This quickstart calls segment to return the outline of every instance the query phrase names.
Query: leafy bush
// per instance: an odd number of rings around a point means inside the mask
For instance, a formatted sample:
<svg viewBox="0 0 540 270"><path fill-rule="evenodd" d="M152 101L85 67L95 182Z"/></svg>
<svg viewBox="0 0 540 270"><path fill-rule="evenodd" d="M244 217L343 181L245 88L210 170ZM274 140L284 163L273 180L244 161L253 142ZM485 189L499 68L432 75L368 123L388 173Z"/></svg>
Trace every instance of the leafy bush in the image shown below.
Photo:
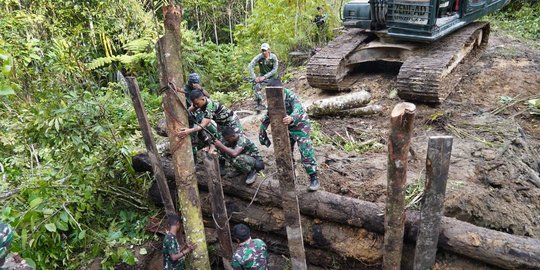
<svg viewBox="0 0 540 270"><path fill-rule="evenodd" d="M512 8L508 8L507 10L498 12L488 17L490 21L496 28L499 28L514 36L535 41L540 40L540 15L540 3L531 4L523 4ZM539 44L536 42L532 44Z"/></svg>

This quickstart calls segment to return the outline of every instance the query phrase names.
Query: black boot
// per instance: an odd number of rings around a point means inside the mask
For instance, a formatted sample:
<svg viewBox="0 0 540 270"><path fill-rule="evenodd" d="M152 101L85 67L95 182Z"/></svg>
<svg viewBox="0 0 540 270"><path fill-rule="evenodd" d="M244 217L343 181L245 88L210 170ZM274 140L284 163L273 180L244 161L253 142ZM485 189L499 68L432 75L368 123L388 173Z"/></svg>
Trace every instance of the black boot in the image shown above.
<svg viewBox="0 0 540 270"><path fill-rule="evenodd" d="M308 188L308 191L314 191L318 190L320 186L318 178L316 173L310 175L310 184Z"/></svg>
<svg viewBox="0 0 540 270"><path fill-rule="evenodd" d="M253 170L251 170L248 174L246 178L245 183L249 185L249 184L253 184L256 181L257 177L257 172L254 168Z"/></svg>
<svg viewBox="0 0 540 270"><path fill-rule="evenodd" d="M261 101L260 99L256 99L256 104L255 109L257 114L260 114L261 110Z"/></svg>
<svg viewBox="0 0 540 270"><path fill-rule="evenodd" d="M225 161L224 159L220 159L219 162L220 172L220 176L223 177L224 177L226 173L225 170Z"/></svg>

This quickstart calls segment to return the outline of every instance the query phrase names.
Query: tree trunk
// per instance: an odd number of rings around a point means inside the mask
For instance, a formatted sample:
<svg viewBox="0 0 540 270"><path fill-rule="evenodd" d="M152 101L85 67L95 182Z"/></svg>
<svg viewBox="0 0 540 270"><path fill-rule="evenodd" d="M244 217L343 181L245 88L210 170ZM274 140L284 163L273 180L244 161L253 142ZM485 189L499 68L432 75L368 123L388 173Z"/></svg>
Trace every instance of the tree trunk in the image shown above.
<svg viewBox="0 0 540 270"><path fill-rule="evenodd" d="M391 121L390 134L388 146L388 157L387 194L385 212L385 224L383 269L388 270L400 269L402 252L405 218L405 190L407 167L407 161L415 114L415 105L411 103L399 103L394 108L391 114Z"/></svg>
<svg viewBox="0 0 540 270"><path fill-rule="evenodd" d="M334 97L327 98L315 101L314 103L307 107L306 112L307 110L308 115L316 117L327 115L335 115L340 113L345 110L366 106L370 102L371 98L371 94L366 91L360 91Z"/></svg>
<svg viewBox="0 0 540 270"><path fill-rule="evenodd" d="M442 217L438 243L439 248L506 269L540 269L540 240L521 236L513 235L476 226L472 224L447 217ZM363 228L368 231L380 234L384 234L384 206L373 203L331 193L323 191L309 192L302 190L298 190L300 212L305 216L310 216L325 221L330 221L358 228ZM223 188L226 198L235 197L253 201L270 209L280 207L281 196L278 181L269 177L261 180L260 186L246 186L241 178L230 179L226 178L222 179ZM420 213L416 211L407 211L405 222L405 240L415 242L417 238L420 218ZM147 154L140 154L133 157L133 166L136 171L152 171ZM174 178L173 166L170 160L163 158L162 161L166 176ZM203 173L199 173L199 187L207 190L207 182Z"/></svg>
<svg viewBox="0 0 540 270"><path fill-rule="evenodd" d="M190 254L192 269L210 269L210 265L205 236L199 197L190 137L180 139L177 135L182 128L188 128L188 117L185 108L186 101L184 95L179 95L169 88L175 85L179 87L183 85L181 58L181 35L180 31L181 15L181 9L177 6L169 5L164 8L165 28L165 35L158 40L158 64L160 71L160 87L169 87L163 99L163 105L167 123L169 139L173 158L174 172L178 193L180 208L182 214L184 230L187 241L196 244L195 250Z"/></svg>
<svg viewBox="0 0 540 270"><path fill-rule="evenodd" d="M282 199L282 207L284 210L284 216L292 267L293 269L298 270L307 269L303 239L302 228L300 214L296 192L296 178L293 166L292 153L288 128L283 122L283 118L287 116L284 101L283 87L272 87L268 86L266 89L266 94L268 106L268 113L270 121L274 150L278 172L277 171Z"/></svg>
<svg viewBox="0 0 540 270"><path fill-rule="evenodd" d="M230 43L233 44L233 37L232 20L232 4L233 4L230 0L227 9L228 19L229 33Z"/></svg>
<svg viewBox="0 0 540 270"><path fill-rule="evenodd" d="M449 169L453 138L450 136L438 136L429 138L428 148L426 162L426 176L423 202L421 212L421 217L414 261L414 270L432 269L435 261L440 224L444 203L448 173Z"/></svg>
<svg viewBox="0 0 540 270"><path fill-rule="evenodd" d="M334 116L351 117L359 117L377 114L381 113L383 108L381 105L366 105L368 106L356 108L344 110L330 111L325 112L324 114L310 115L314 118L321 118L325 116L331 116L336 117Z"/></svg>

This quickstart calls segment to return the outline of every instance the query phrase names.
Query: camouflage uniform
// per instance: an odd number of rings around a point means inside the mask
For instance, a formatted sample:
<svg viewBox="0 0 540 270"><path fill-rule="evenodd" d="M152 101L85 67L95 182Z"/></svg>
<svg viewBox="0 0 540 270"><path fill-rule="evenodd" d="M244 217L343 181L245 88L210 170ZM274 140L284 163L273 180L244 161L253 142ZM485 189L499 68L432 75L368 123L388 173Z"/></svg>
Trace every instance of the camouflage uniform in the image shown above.
<svg viewBox="0 0 540 270"><path fill-rule="evenodd" d="M224 145L232 149L243 148L242 153L236 157L232 157L224 153L221 154L221 158L227 160L237 170L242 173L248 173L254 169L255 169L255 164L257 159L261 159L257 146L248 138L243 134L239 134L239 138L235 145L232 145L225 141Z"/></svg>
<svg viewBox="0 0 540 270"><path fill-rule="evenodd" d="M167 232L164 238L163 243L163 250L162 248L164 270L180 270L184 269L185 262L183 257L175 261L172 260L170 254L175 254L179 252L180 248L177 240L175 235L174 235L169 232Z"/></svg>
<svg viewBox="0 0 540 270"><path fill-rule="evenodd" d="M268 261L268 255L267 248L265 242L259 239L250 239L245 242L241 243L235 252L233 256L231 265L234 270L241 270L245 269L256 270L264 270L268 269L267 263Z"/></svg>
<svg viewBox="0 0 540 270"><path fill-rule="evenodd" d="M206 146L209 144L209 136L205 130L199 132L191 134L192 150L196 157L197 150ZM199 125L204 117L204 115L197 111L194 113L192 113L188 120L189 122L189 127L193 128L197 122ZM191 107L192 105L190 98L192 91L197 90L189 84L185 84L183 89L185 93L186 99L186 104L187 108ZM205 128L214 136L218 134L216 124L212 123Z"/></svg>
<svg viewBox="0 0 540 270"><path fill-rule="evenodd" d="M10 270L32 270L33 268L27 264L25 260L23 260L15 253L9 253L9 246L13 238L13 232L10 226L4 223L0 223L0 269L5 270L3 269ZM4 259L2 264L1 260Z"/></svg>
<svg viewBox="0 0 540 270"><path fill-rule="evenodd" d="M302 106L298 96L288 89L284 89L284 94L286 113L293 118L293 122L288 127L291 146L291 150L294 150L295 143L298 143L299 149L302 159L302 163L307 174L311 176L317 172L317 164L315 156L315 152L313 144L310 138L311 125L309 119ZM270 117L266 114L260 127L259 140L262 145L270 146L270 142L267 136L266 131L270 123Z"/></svg>
<svg viewBox="0 0 540 270"><path fill-rule="evenodd" d="M199 108L196 112L201 114L203 118L214 120L217 125L217 132L221 132L224 128L229 127L233 128L235 132L239 134L243 134L243 130L240 123L239 119L233 111L218 102L211 99L207 97L207 104L203 108ZM221 137L220 134L213 134L217 137Z"/></svg>
<svg viewBox="0 0 540 270"><path fill-rule="evenodd" d="M250 74L252 80L255 80L256 76L254 70L256 63L259 67L260 75L265 77L267 79L265 80L278 79L278 68L279 62L276 55L272 53L270 53L269 59L266 59L262 53L260 53L252 59L248 67ZM255 100L256 100L258 104L263 101L263 97L261 91L264 85L261 83L253 85L253 88L255 96Z"/></svg>

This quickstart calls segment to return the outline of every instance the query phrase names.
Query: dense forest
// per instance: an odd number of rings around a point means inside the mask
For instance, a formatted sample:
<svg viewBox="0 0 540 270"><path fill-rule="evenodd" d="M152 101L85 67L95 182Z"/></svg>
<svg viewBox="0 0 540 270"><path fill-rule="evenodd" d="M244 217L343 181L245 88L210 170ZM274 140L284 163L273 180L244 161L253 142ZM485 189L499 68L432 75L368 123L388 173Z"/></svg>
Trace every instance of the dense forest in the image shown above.
<svg viewBox="0 0 540 270"><path fill-rule="evenodd" d="M16 231L11 249L39 269L80 269L100 257L103 269L111 269L119 263L133 265L137 262L131 247L159 237L145 231L146 221L160 211L148 202L146 193L152 179L148 174L136 174L131 167L131 157L143 148L142 138L122 74L127 73L137 76L147 110L153 125L162 116L155 43L163 33L162 6L174 1L152 0L61 0L0 0L0 104L0 221L11 225ZM292 51L309 51L318 46L318 29L312 21L319 5L329 14L329 26L323 34L331 40L340 24L341 0L245 0L185 0L180 2L184 10L182 26L182 51L184 74L199 72L203 84L215 99L230 104L246 98L250 92L248 83L243 78L248 75L247 66L262 42L268 42L279 58L284 81L291 77L288 53ZM496 30L538 46L540 39L540 5L535 1L516 1L501 11L488 17Z"/></svg>

